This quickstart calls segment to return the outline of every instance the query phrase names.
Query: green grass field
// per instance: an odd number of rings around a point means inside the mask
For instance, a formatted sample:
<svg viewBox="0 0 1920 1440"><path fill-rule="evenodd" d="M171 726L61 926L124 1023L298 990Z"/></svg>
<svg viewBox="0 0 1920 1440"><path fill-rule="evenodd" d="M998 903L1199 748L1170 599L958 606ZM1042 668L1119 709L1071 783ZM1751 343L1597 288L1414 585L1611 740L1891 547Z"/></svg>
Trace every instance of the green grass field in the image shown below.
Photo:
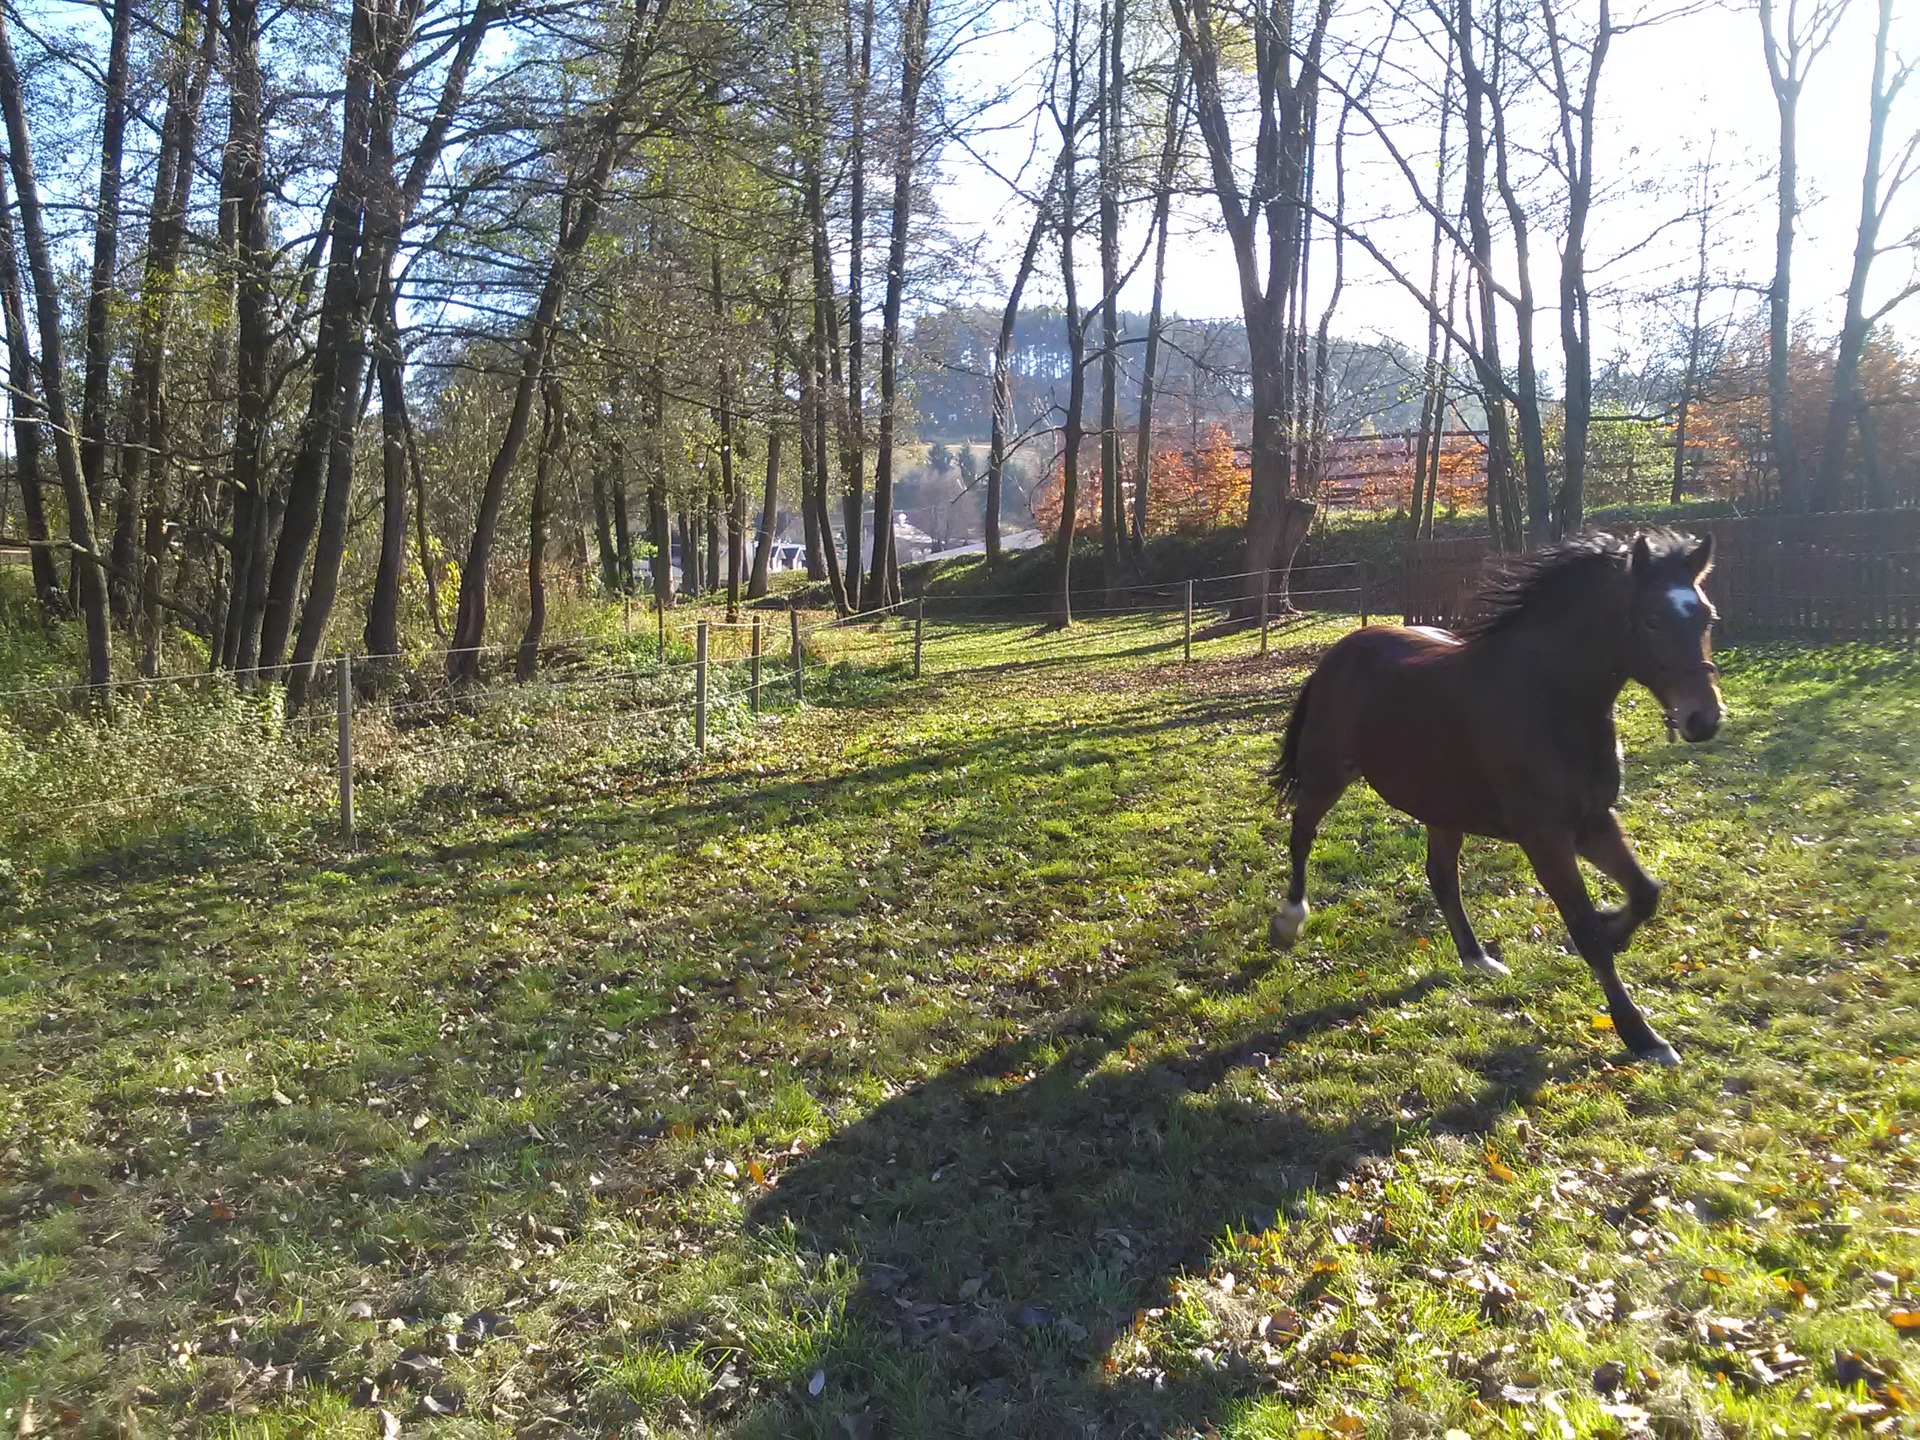
<svg viewBox="0 0 1920 1440"><path fill-rule="evenodd" d="M663 776L602 764L464 792L350 851L314 835L158 844L49 876L5 921L0 994L0 1434L945 1436L1820 1435L1906 1428L1920 1388L1920 1158L1908 1130L1920 1108L1920 666L1883 652L1759 650L1724 654L1731 721L1707 747L1667 746L1645 695L1626 700L1627 828L1668 895L1623 970L1687 1064L1676 1072L1624 1065L1593 986L1515 851L1469 845L1467 904L1516 971L1503 982L1462 976L1425 890L1420 831L1356 789L1322 832L1306 939L1288 956L1264 945L1284 853L1261 775L1294 687L1331 629L1295 631L1263 662L1244 634L1204 640L1183 667L1172 621L1082 626L1066 639L1008 627L932 637L927 679L849 679L699 766Z"/></svg>

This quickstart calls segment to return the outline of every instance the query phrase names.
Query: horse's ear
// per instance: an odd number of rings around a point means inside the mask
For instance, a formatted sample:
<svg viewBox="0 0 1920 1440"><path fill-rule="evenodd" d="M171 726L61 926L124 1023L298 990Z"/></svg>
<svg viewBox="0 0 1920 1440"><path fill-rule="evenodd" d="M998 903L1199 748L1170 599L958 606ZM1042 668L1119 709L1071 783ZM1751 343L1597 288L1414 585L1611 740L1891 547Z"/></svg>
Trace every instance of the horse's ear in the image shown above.
<svg viewBox="0 0 1920 1440"><path fill-rule="evenodd" d="M1651 568L1653 561L1651 549L1647 536L1644 532L1636 536L1631 549L1631 568L1636 577L1644 577Z"/></svg>
<svg viewBox="0 0 1920 1440"><path fill-rule="evenodd" d="M1690 572L1697 582L1712 568L1714 543L1713 536L1710 531L1700 539L1688 554L1687 561Z"/></svg>

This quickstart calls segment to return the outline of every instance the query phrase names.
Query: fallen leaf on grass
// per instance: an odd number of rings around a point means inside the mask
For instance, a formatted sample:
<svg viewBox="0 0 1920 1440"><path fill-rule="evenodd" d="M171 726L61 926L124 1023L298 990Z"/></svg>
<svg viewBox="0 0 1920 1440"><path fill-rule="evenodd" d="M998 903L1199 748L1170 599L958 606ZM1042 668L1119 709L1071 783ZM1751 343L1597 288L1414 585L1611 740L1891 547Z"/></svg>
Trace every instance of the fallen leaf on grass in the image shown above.
<svg viewBox="0 0 1920 1440"><path fill-rule="evenodd" d="M1920 1334L1920 1310L1905 1309L1892 1311L1887 1317L1889 1322L1896 1330L1909 1334Z"/></svg>
<svg viewBox="0 0 1920 1440"><path fill-rule="evenodd" d="M1512 1183L1515 1179L1515 1173L1494 1153L1488 1152L1485 1158L1488 1172L1495 1178L1504 1183Z"/></svg>
<svg viewBox="0 0 1920 1440"><path fill-rule="evenodd" d="M1597 1015L1592 1018L1591 1026L1594 1031L1613 1031L1615 1027L1613 1019L1607 1015Z"/></svg>
<svg viewBox="0 0 1920 1440"><path fill-rule="evenodd" d="M1727 1272L1721 1269L1709 1266L1701 1268L1700 1275L1702 1280L1712 1284L1727 1285L1732 1283L1732 1276Z"/></svg>
<svg viewBox="0 0 1920 1440"><path fill-rule="evenodd" d="M808 1383L807 1389L809 1396L817 1398L823 1393L826 1382L825 1370L816 1370Z"/></svg>

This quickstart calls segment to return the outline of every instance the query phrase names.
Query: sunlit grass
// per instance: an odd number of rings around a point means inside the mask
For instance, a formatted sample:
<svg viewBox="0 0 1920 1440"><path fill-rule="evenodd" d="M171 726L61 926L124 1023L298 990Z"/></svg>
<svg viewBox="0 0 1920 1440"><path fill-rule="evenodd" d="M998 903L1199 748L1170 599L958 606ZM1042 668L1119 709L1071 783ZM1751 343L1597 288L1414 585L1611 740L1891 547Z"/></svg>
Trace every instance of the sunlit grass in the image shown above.
<svg viewBox="0 0 1920 1440"><path fill-rule="evenodd" d="M1920 669L1886 652L1769 650L1725 655L1731 722L1708 747L1666 746L1650 700L1627 699L1628 830L1668 893L1623 968L1687 1066L1672 1074L1623 1065L1595 989L1512 850L1469 846L1466 902L1516 968L1510 981L1463 978L1426 894L1419 829L1358 790L1331 817L1313 869L1314 920L1291 956L1267 951L1263 923L1282 886L1281 833L1261 777L1292 689L1337 622L1280 632L1264 662L1250 633L1201 631L1188 667L1177 616L1074 627L929 625L917 684L907 623L851 627L809 677L810 706L735 727L703 764L512 757L514 784L473 776L455 802L389 820L355 850L309 832L202 860L160 846L106 868L58 872L6 921L0 991L0 1428L60 1423L229 1435L380 1434L379 1411L460 1434L928 1435L1418 1433L1817 1434L1892 1417L1911 1347L1889 1321L1914 1280L1915 1075Z"/></svg>

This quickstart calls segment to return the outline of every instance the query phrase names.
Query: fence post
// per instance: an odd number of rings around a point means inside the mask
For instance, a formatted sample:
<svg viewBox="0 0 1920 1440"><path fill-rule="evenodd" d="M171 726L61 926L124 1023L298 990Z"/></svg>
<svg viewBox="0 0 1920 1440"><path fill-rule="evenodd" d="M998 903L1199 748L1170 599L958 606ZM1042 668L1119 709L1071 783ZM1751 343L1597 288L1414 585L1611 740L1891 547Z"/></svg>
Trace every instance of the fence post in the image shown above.
<svg viewBox="0 0 1920 1440"><path fill-rule="evenodd" d="M352 843L355 827L353 778L351 664L349 655L343 654L337 665L338 778L340 817L343 840Z"/></svg>
<svg viewBox="0 0 1920 1440"><path fill-rule="evenodd" d="M1191 650L1194 582L1190 579L1185 582L1184 595L1183 662L1191 662Z"/></svg>
<svg viewBox="0 0 1920 1440"><path fill-rule="evenodd" d="M799 611L797 603L789 610L791 639L791 651L794 693L796 704L804 704L804 657L802 648Z"/></svg>
<svg viewBox="0 0 1920 1440"><path fill-rule="evenodd" d="M1265 658L1269 653L1270 597L1270 571L1263 569L1261 577L1259 612L1260 626L1260 655Z"/></svg>
<svg viewBox="0 0 1920 1440"><path fill-rule="evenodd" d="M697 751L703 754L706 747L708 676L708 649L709 621L703 620L697 624L696 635L695 742Z"/></svg>
<svg viewBox="0 0 1920 1440"><path fill-rule="evenodd" d="M921 678L922 666L924 607L924 597L917 597L915 607L913 665L913 678L917 680Z"/></svg>
<svg viewBox="0 0 1920 1440"><path fill-rule="evenodd" d="M1370 622L1370 582L1368 562L1363 560L1358 563L1359 608L1361 617L1361 627L1365 628Z"/></svg>
<svg viewBox="0 0 1920 1440"><path fill-rule="evenodd" d="M761 709L762 618L756 613L751 620L751 677L750 700L752 714L757 716Z"/></svg>

